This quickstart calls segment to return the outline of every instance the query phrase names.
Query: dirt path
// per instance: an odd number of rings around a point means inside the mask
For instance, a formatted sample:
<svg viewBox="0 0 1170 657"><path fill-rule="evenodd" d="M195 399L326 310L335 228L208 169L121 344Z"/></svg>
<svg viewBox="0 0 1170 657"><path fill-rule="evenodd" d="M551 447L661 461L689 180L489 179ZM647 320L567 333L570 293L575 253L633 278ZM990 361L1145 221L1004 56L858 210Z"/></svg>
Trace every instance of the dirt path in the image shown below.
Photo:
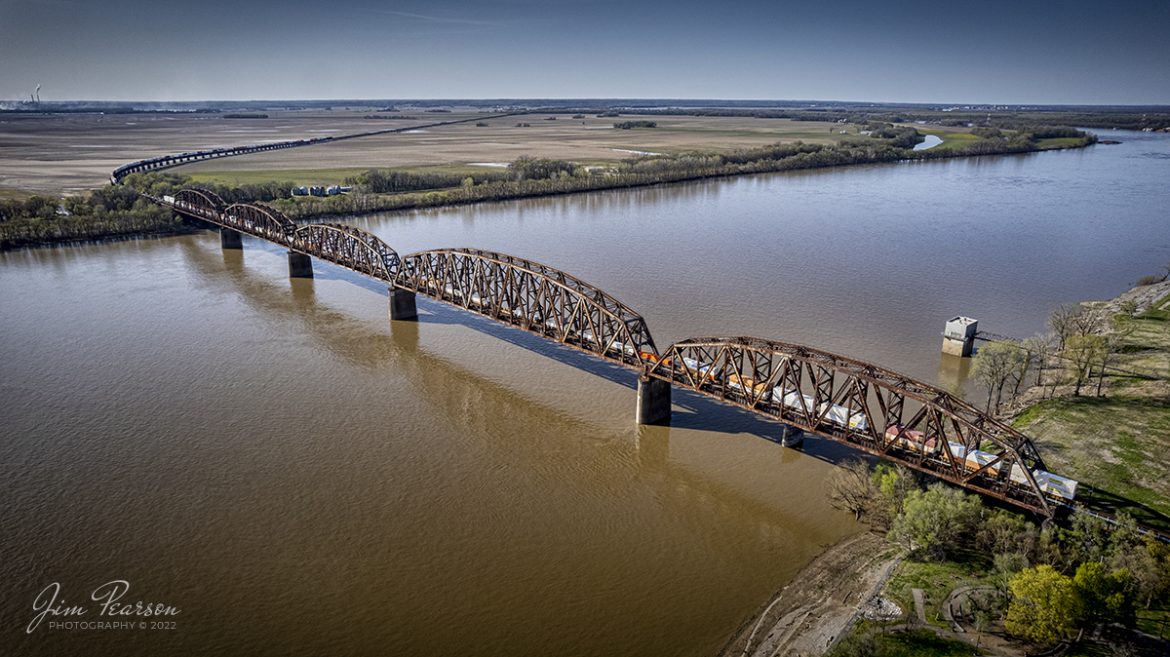
<svg viewBox="0 0 1170 657"><path fill-rule="evenodd" d="M770 657L774 655L820 655L834 639L850 622L861 603L872 597L898 560L881 535L865 532L838 543L803 569L789 584L776 594L762 610L743 627L721 653L721 657Z"/></svg>

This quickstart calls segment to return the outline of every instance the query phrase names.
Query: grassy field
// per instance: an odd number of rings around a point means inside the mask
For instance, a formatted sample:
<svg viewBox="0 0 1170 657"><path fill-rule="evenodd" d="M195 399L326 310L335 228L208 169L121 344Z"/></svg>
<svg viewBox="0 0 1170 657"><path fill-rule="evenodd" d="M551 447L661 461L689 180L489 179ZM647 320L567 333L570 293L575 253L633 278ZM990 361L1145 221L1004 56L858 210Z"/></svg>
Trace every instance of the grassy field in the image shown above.
<svg viewBox="0 0 1170 657"><path fill-rule="evenodd" d="M1108 395L1095 398L1095 387L1083 396L1046 400L1029 408L1015 420L1015 425L1036 440L1050 468L1110 493L1147 506L1160 513L1170 515L1170 479L1164 474L1170 470L1170 385L1166 380L1170 375L1170 297L1165 297L1148 312L1126 322L1131 333L1125 336L1117 367L1154 374L1164 379L1159 381L1119 376L1107 377Z"/></svg>
<svg viewBox="0 0 1170 657"><path fill-rule="evenodd" d="M980 654L969 644L954 640L940 637L930 630L916 630L886 634L880 634L877 638L881 657L969 657L974 654Z"/></svg>
<svg viewBox="0 0 1170 657"><path fill-rule="evenodd" d="M302 185L318 185L341 184L348 178L366 171L368 167L345 167L339 168L289 169L276 171L264 170L232 170L197 172L188 174L195 183L220 184L233 186L264 183L276 180ZM484 172L489 169L467 165L435 165L433 166L403 167L396 170L405 172L447 174L466 176Z"/></svg>
<svg viewBox="0 0 1170 657"><path fill-rule="evenodd" d="M961 586L987 583L985 574L990 570L990 564L986 555L971 551L951 556L955 561L929 562L920 562L907 559L900 564L886 586L885 594L902 608L907 617L912 617L915 613L912 589L917 588L924 590L924 612L928 623L943 628L949 627L942 615L942 605L948 595L955 589Z"/></svg>
<svg viewBox="0 0 1170 657"><path fill-rule="evenodd" d="M921 126L915 126L920 133L934 135L942 139L942 143L932 148L932 150L951 150L965 146L979 139L971 133L956 129L928 128Z"/></svg>

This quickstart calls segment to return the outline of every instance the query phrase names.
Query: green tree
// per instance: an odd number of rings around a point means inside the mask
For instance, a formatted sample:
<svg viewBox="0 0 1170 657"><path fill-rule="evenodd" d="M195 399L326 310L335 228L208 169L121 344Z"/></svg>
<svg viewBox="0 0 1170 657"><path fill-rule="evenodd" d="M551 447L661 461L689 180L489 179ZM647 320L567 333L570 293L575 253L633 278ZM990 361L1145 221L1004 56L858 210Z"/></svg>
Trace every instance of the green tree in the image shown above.
<svg viewBox="0 0 1170 657"><path fill-rule="evenodd" d="M965 538L972 534L981 510L981 503L978 497L966 494L959 489L935 483L926 490L911 490L906 496L901 514L896 517L890 530L890 538L910 551L928 559L944 559L947 551L965 542Z"/></svg>
<svg viewBox="0 0 1170 657"><path fill-rule="evenodd" d="M1098 562L1086 562L1079 566L1073 578L1073 582L1084 605L1084 618L1089 621L1102 622L1120 622L1131 626L1134 621L1134 607L1132 593L1133 580L1127 569L1108 571L1104 565Z"/></svg>
<svg viewBox="0 0 1170 657"><path fill-rule="evenodd" d="M996 555L1016 553L1030 559L1036 548L1037 540L1037 528L1020 515L1000 509L991 512L978 527L977 536L978 545L985 550Z"/></svg>
<svg viewBox="0 0 1170 657"><path fill-rule="evenodd" d="M1077 627L1084 613L1084 605L1072 578L1061 574L1047 564L1019 571L1011 580L1009 586L1012 596L1004 623L1006 629L1014 635L1037 643L1050 644L1068 638Z"/></svg>

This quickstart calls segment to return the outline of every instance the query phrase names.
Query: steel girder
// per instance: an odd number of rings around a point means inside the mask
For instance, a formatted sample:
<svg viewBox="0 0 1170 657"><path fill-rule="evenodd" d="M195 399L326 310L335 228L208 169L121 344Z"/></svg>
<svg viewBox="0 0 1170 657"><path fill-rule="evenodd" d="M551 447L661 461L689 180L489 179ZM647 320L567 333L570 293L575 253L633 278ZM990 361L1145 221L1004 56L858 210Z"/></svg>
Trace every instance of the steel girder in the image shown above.
<svg viewBox="0 0 1170 657"><path fill-rule="evenodd" d="M552 340L622 364L639 367L658 352L643 318L611 295L564 272L539 263L502 254L472 249L440 249L405 255L396 286L423 294Z"/></svg>
<svg viewBox="0 0 1170 657"><path fill-rule="evenodd" d="M710 337L685 340L671 345L656 363L646 366L648 375L902 464L981 493L1051 516L1054 510L1031 472L1045 467L1031 439L948 392L875 365L801 345L749 337Z"/></svg>

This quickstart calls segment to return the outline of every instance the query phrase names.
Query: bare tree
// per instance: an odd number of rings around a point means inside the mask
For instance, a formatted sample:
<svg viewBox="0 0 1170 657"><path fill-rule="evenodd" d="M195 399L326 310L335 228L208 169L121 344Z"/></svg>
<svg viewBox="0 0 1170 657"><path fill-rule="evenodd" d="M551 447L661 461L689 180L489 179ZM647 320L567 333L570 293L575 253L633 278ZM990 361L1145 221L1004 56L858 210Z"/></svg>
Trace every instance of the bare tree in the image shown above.
<svg viewBox="0 0 1170 657"><path fill-rule="evenodd" d="M1052 341L1050 336L1043 335L1041 336L1035 336L1024 340L1023 345L1024 349L1030 353L1036 364L1036 377L1035 386L1043 386L1043 376L1052 353Z"/></svg>
<svg viewBox="0 0 1170 657"><path fill-rule="evenodd" d="M1054 309L1049 318L1049 326L1057 339L1059 351L1063 351L1070 337L1091 335L1097 331L1099 323L1098 313L1079 304L1064 304Z"/></svg>
<svg viewBox="0 0 1170 657"><path fill-rule="evenodd" d="M1033 353L1028 347L1025 340L1025 344L1017 345L1013 344L1017 353L1013 356L1014 362L1014 366L1011 376L1014 381L1012 392L1013 399L1019 395L1020 388L1026 378L1033 361Z"/></svg>
<svg viewBox="0 0 1170 657"><path fill-rule="evenodd" d="M973 359L973 377L988 390L988 396L985 410L990 413L993 397L995 400L995 412L998 413L1001 404L1003 388L1016 370L1016 363L1022 351L1016 344L1007 342L990 342L976 353Z"/></svg>
<svg viewBox="0 0 1170 657"><path fill-rule="evenodd" d="M850 459L833 471L829 478L829 500L833 507L853 513L857 519L870 512L880 491L875 484L868 463L860 459Z"/></svg>
<svg viewBox="0 0 1170 657"><path fill-rule="evenodd" d="M1066 347L1063 354L1067 362L1069 373L1075 384L1074 396L1079 396L1083 385L1089 380L1093 367L1103 360L1102 352L1107 351L1105 337L1093 335L1075 335L1068 338Z"/></svg>

